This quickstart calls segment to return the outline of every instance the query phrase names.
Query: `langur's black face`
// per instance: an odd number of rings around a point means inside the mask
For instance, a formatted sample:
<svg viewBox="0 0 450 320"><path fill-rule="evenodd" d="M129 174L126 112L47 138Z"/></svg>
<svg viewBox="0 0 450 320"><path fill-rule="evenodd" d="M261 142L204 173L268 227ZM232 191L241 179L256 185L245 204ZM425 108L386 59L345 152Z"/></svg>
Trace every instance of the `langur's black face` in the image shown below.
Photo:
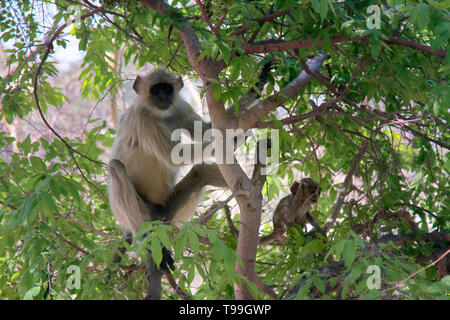
<svg viewBox="0 0 450 320"><path fill-rule="evenodd" d="M145 106L147 106L152 109L158 114L163 116L166 113L170 111L171 106L177 103L177 96L179 91L183 86L183 82L180 77L176 78L165 70L157 69L156 70L142 78L138 75L133 85L133 89L141 98L140 102ZM162 115L157 111L163 111Z"/></svg>
<svg viewBox="0 0 450 320"><path fill-rule="evenodd" d="M172 104L174 100L174 88L171 84L162 82L163 83L158 83L154 85L149 88L149 93L148 98L151 104L161 110L167 110Z"/></svg>

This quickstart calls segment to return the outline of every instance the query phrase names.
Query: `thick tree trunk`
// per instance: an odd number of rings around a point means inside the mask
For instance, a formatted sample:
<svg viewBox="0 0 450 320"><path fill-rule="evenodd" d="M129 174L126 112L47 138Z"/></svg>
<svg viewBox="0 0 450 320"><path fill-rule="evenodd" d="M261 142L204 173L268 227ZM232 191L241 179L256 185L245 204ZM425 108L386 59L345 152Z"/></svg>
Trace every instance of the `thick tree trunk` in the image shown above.
<svg viewBox="0 0 450 320"><path fill-rule="evenodd" d="M247 280L261 284L258 280L255 271L255 264L261 216L262 200L260 179L249 179L239 164L219 164L219 168L226 182L238 203L240 211L241 225L238 241L237 253L242 261L242 266L237 261L236 268ZM268 98L263 100L251 109L240 114L238 118L228 115L222 101L215 100L212 86L206 92L206 98L213 128L218 129L225 138L226 129L232 128L236 129L240 128L246 130L253 127L266 114L275 109L290 98L298 94L312 79L304 70L300 75L278 93ZM214 62L208 58L199 60L198 57L202 51L201 45L196 33L185 18L181 23L182 27L178 32L183 42L190 63L202 80L204 87L208 87L214 82L220 83L219 74L225 62ZM139 0L142 4L149 7L163 15L171 15L173 11L167 10L169 6L162 0ZM235 299L252 299L246 284L242 282L240 286L235 286ZM316 73L326 58L322 53L307 63L310 70Z"/></svg>
<svg viewBox="0 0 450 320"><path fill-rule="evenodd" d="M250 193L251 195L250 199L238 201L240 212L240 229L237 248L237 254L242 261L243 266L237 260L236 265L236 270L244 276L249 281L256 282L255 266L257 249L259 238L259 230L261 218L262 200L261 193L258 186L253 185ZM246 300L253 299L246 284L243 281L240 286L235 285L235 298L241 300ZM253 205L249 206L250 201L259 205L255 208Z"/></svg>

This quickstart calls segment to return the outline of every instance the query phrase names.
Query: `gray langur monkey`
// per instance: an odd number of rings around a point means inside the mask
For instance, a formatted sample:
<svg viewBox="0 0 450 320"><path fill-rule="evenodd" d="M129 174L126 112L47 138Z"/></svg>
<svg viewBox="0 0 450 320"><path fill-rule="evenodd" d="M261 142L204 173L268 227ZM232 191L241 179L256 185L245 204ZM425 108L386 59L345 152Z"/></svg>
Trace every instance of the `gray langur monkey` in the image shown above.
<svg viewBox="0 0 450 320"><path fill-rule="evenodd" d="M110 205L117 221L125 230L129 230L135 236L143 222L157 219L172 223L178 227L180 222L190 220L201 198L203 186L210 185L226 188L226 184L216 165L197 164L175 187L175 181L180 170L180 164L173 163L171 159L171 152L177 142L171 140L171 135L174 130L182 128L188 130L194 137L194 121L201 121L203 131L211 127L210 123L203 120L193 109L190 105L179 96L179 92L183 85L182 80L163 68L157 68L142 77L138 76L135 81L133 87L139 97L138 103L127 109L120 121L118 133L113 146L109 168L110 175L109 188ZM193 162L199 161L195 157L195 152L191 152Z"/></svg>
<svg viewBox="0 0 450 320"><path fill-rule="evenodd" d="M322 233L322 230L309 210L311 206L317 202L321 192L321 188L317 182L310 178L303 178L298 182L294 182L290 188L291 194L283 198L276 207L273 218L274 231L284 231L286 227L290 227L296 224L304 227L307 221L312 224L316 231Z"/></svg>
<svg viewBox="0 0 450 320"><path fill-rule="evenodd" d="M273 231L268 235L262 236L259 240L259 244L267 244L276 241L283 242L288 239L283 235L287 228L296 224L304 227L308 221L314 228L315 232L325 235L319 224L309 210L311 206L317 202L321 192L321 188L317 182L310 178L302 178L299 182L295 181L290 188L291 193L280 200L273 214Z"/></svg>
<svg viewBox="0 0 450 320"><path fill-rule="evenodd" d="M135 237L143 222L161 220L179 227L182 221L190 220L201 198L205 186L227 187L217 165L197 164L175 185L182 164L172 162L171 153L177 142L171 139L172 132L177 129L186 129L194 137L194 121L200 121L203 131L211 128L210 123L205 121L194 111L190 105L179 96L179 92L183 85L182 79L162 68L157 68L142 77L138 76L132 87L138 95L138 101L126 111L120 119L118 133L113 145L109 167L109 200L111 209L119 225L125 229L124 238L129 242ZM160 271L174 270L174 262L169 251L163 246L162 251L163 258L159 266L155 265L150 257L147 263L148 298L159 299L161 290ZM199 161L195 159L194 144L189 144L192 163ZM122 258L116 253L112 262L119 263ZM203 148L209 143L202 143Z"/></svg>
<svg viewBox="0 0 450 320"><path fill-rule="evenodd" d="M195 140L194 121L200 121L203 132L211 128L211 124L203 120L179 94L183 84L182 79L162 68L157 68L142 77L138 76L132 87L138 95L138 102L128 109L120 119L118 133L114 142L109 165L109 179L108 186L110 207L117 221L125 230L124 236L129 243L137 234L143 222L161 220L179 227L181 222L190 220L201 198L205 186L228 187L216 164L197 164L175 185L176 179L180 171L180 164L173 162L171 156L173 148L178 143L170 138L175 129L186 129ZM173 260L168 250L163 246L163 258L160 265L156 266L149 252L146 266L148 299L161 299L161 273L174 269ZM247 96L239 100L239 107L247 107L260 96L255 90L250 90ZM260 91L266 82L273 61L269 61L264 65L257 87ZM199 163L193 142L181 151L190 149L191 163ZM121 259L117 252L112 262L118 263ZM233 106L226 111L230 114L235 110ZM202 143L202 150L210 143Z"/></svg>
<svg viewBox="0 0 450 320"><path fill-rule="evenodd" d="M109 203L117 222L125 229L125 237L128 241L135 236L144 221L162 220L179 227L182 221L190 220L201 198L205 186L226 187L227 186L216 164L196 164L176 185L175 182L180 170L180 164L173 163L171 156L172 149L178 142L171 140L172 132L177 129L186 129L194 139L194 121L200 121L203 131L211 128L211 124L203 120L186 101L180 97L179 92L183 85L182 79L162 68L157 68L142 77L138 76L132 87L138 95L138 102L128 109L120 119L118 133L114 143L109 164ZM273 61L265 62L256 87L261 91L266 81ZM247 96L239 100L239 107L247 107L259 97L259 93L252 89ZM164 271L168 267L173 268L173 261L167 252L163 252L163 261L159 267ZM188 145L191 157L191 163L197 163L194 143ZM234 105L226 111L230 115L234 110ZM211 142L201 144L202 150ZM120 257L115 257L114 262L120 261Z"/></svg>

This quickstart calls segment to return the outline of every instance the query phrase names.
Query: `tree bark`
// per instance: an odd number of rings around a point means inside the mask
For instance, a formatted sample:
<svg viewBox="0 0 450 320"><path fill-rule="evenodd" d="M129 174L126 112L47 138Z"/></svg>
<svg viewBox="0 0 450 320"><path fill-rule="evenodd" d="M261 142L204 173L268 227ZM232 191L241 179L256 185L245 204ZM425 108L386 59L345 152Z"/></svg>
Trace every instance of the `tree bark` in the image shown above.
<svg viewBox="0 0 450 320"><path fill-rule="evenodd" d="M236 262L236 270L244 276L247 281L257 282L255 270L255 265L262 206L261 179L250 180L238 163L233 164L219 164L219 169L237 202L239 206L241 222L237 248L237 254L243 263ZM224 103L215 99L212 86L206 92L206 99L211 121L212 127L219 130L225 138L226 128L241 128L245 130L251 128L266 114L299 93L311 81L311 76L303 71L300 75L278 93L262 101L254 107L240 114L239 120L227 114ZM224 63L214 62L208 57L199 61L198 57L202 50L199 38L186 19L182 19L181 24L183 28L178 32L184 44L189 62L200 77L205 88L214 83L219 83L219 73ZM162 0L139 0L142 4L151 8L163 15L170 15L173 10L166 10L170 7ZM253 299L248 289L247 283L243 283L235 286L235 299ZM321 54L311 60L308 65L310 70L317 72L325 59L325 55ZM224 143L224 155L226 147Z"/></svg>

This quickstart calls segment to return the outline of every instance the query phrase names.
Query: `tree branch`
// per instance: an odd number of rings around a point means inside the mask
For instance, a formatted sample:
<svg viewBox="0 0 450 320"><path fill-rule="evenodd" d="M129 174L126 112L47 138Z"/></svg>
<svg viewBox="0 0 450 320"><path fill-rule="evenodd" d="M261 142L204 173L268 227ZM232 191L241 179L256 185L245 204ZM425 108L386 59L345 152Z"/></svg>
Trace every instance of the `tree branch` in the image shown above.
<svg viewBox="0 0 450 320"><path fill-rule="evenodd" d="M181 16L181 20L180 22L183 27L183 30L178 30L184 44L189 61L194 69L199 74L205 85L209 85L211 79L218 79L219 67L209 59L203 59L198 62L198 57L202 50L199 40L195 32L184 16ZM159 0L138 0L144 5L155 10L157 12L165 16L173 17L176 9L172 8L163 1Z"/></svg>
<svg viewBox="0 0 450 320"><path fill-rule="evenodd" d="M230 209L228 206L225 206L224 209L225 214L227 223L230 230L232 234L236 237L238 237L239 233L239 232L234 225L233 221L232 221Z"/></svg>
<svg viewBox="0 0 450 320"><path fill-rule="evenodd" d="M433 232L431 233L425 233L405 234L395 235L389 234L383 236L376 241L378 243L386 243L390 241L397 243L407 242L412 241L426 241L426 242L430 241L434 242L445 241L450 241L450 233L446 232Z"/></svg>
<svg viewBox="0 0 450 320"><path fill-rule="evenodd" d="M57 133L50 125L47 121L41 108L39 100L38 92L38 88L40 73L43 66L50 53L53 48L53 42L59 35L66 26L67 28L67 23L64 23L53 33L50 39L44 41L47 48L39 64L35 73L33 85L33 92L35 103L42 120L45 124L53 133L58 139L62 141L67 148L70 156L74 162L83 179L97 191L103 198L106 202L108 201L106 197L100 189L88 179L84 174L75 158L74 153L76 153L93 162L97 164L105 165L103 162L94 160L74 149L70 146L68 142ZM99 12L103 9L103 5L86 14L81 16L80 19L82 20L95 14Z"/></svg>
<svg viewBox="0 0 450 320"><path fill-rule="evenodd" d="M198 6L200 9L203 19L208 25L211 31L217 36L218 36L218 32L215 27L214 27L209 19L205 8L200 0L196 0L196 2Z"/></svg>
<svg viewBox="0 0 450 320"><path fill-rule="evenodd" d="M350 168L344 180L343 186L339 190L337 197L331 216L327 220L327 222L323 229L325 234L327 233L334 223L337 218L340 211L344 202L345 196L347 195L348 191L352 184L353 177L364 154L367 146L367 141L364 141L356 156L354 158Z"/></svg>
<svg viewBox="0 0 450 320"><path fill-rule="evenodd" d="M396 286L403 284L407 281L411 279L416 275L421 272L429 268L437 263L450 253L450 249L447 249L440 257L428 265L420 269L413 273L403 280L396 282L386 282L389 284L393 284ZM384 290L385 291L391 290L392 289L396 287L392 287Z"/></svg>
<svg viewBox="0 0 450 320"><path fill-rule="evenodd" d="M181 289L176 282L170 272L164 271L163 273L168 281L173 290L179 295L182 300L192 300L192 298Z"/></svg>
<svg viewBox="0 0 450 320"><path fill-rule="evenodd" d="M306 48L310 48L314 46L319 47L323 46L323 40L308 39L310 40L276 41L268 41L252 43L243 43L241 46L246 54L278 52L288 50ZM428 46L409 40L403 39L396 37L389 37L385 40L383 40L386 44L390 44L400 46L404 46L435 56L441 60L445 60L445 50L433 50ZM343 35L340 35L335 37L330 38L330 45L333 45L344 42L359 41L363 41L365 42L369 40L370 36L365 36L363 37L359 36L347 38Z"/></svg>
<svg viewBox="0 0 450 320"><path fill-rule="evenodd" d="M262 205L262 199L260 183L249 179L238 163L232 164L219 164L219 168L227 184L230 188L240 208L241 222L237 248L237 253L243 264L236 262L236 270L240 273L249 281L256 282L255 264ZM185 47L189 61L202 80L204 87L209 87L214 81L218 83L221 64L215 63L208 58L199 61L198 57L202 50L199 40L195 32L184 17L180 18L178 13L176 17L183 29L178 31ZM213 128L218 129L224 134L227 128L232 128L233 123L229 119L222 101L215 101L212 85L206 92L206 98ZM163 15L170 16L177 12L162 1L154 0L140 0L141 3L151 8ZM235 299L252 299L244 280L240 285L235 284ZM302 87L302 83L298 84L294 81L293 89L289 86L281 91L281 95L294 96ZM322 54L319 58L321 64L325 58ZM266 113L262 112L256 116L261 117ZM254 117L254 123L260 118ZM304 85L309 82L310 75ZM271 108L276 108L276 103ZM226 151L226 145L222 151Z"/></svg>
<svg viewBox="0 0 450 320"><path fill-rule="evenodd" d="M234 128L242 128L244 131L255 126L256 123L266 114L284 103L289 99L299 94L299 92L305 88L312 78L304 69L292 82L275 94L263 100L253 107L241 113L234 126ZM317 72L327 57L323 54L320 54L314 58L308 63L308 67L312 72Z"/></svg>
<svg viewBox="0 0 450 320"><path fill-rule="evenodd" d="M72 221L77 224L80 225L94 233L102 237L109 239L114 239L118 238L116 236L112 236L96 229L80 220L76 219L68 214L59 213L58 211L57 215L66 219Z"/></svg>

